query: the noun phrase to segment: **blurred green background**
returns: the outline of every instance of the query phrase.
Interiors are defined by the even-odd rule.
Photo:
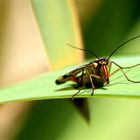
[[[71,24],[74,20],[70,11],[74,8],[75,16],[76,20],[78,17],[80,24],[80,29],[82,33],[83,43],[85,48],[95,53],[99,56],[107,56],[118,46],[124,41],[139,34],[140,34],[140,1],[136,0],[78,0],[72,1],[73,5],[69,2],[65,0],[54,0],[50,5],[50,1],[32,1],[32,6],[40,31],[48,57],[51,58],[50,64],[56,64],[61,65],[60,60],[57,62],[60,56],[63,60],[68,55],[61,56],[65,48],[70,53],[71,58],[67,59],[72,59],[74,51],[70,52],[71,48],[65,46],[66,43],[74,43],[77,39],[76,35],[71,36],[75,31],[70,31]],[[39,101],[33,102],[28,111],[21,113],[22,119],[18,127],[14,130],[14,126],[16,125],[16,120],[13,124],[9,132],[14,131],[14,135],[9,138],[5,136],[5,139],[23,140],[91,140],[139,140],[140,136],[139,132],[140,128],[140,103],[139,99],[115,98],[92,98],[87,101],[89,102],[90,116],[91,120],[89,125],[70,101],[66,99]],[[136,40],[131,42],[119,50],[115,55],[140,55],[140,39]],[[45,25],[47,21],[43,17],[49,16],[50,20],[56,13],[60,13],[53,19],[57,22],[53,24],[48,20],[49,24]],[[76,63],[81,61],[81,59],[77,54],[75,59],[80,59],[76,61]],[[93,56],[86,54],[86,58],[93,58]],[[49,13],[49,6],[52,11],[50,11],[55,13]],[[53,66],[54,70],[60,66]],[[66,25],[65,21],[71,23]],[[69,65],[75,63],[70,61]],[[45,11],[48,14],[42,15]],[[61,22],[62,26],[58,26]],[[57,37],[60,36],[60,41]],[[75,44],[78,48],[78,43]],[[64,34],[68,34],[65,37]]]
[[[90,17],[83,21],[81,16],[81,22],[83,35],[85,47],[90,50],[97,54],[99,55],[97,56],[107,56],[118,46],[125,40],[128,40],[128,38],[131,38],[139,34],[139,26],[140,22],[139,17],[139,8],[140,2],[137,0],[132,1],[128,0],[114,0],[116,1],[108,0],[99,0],[100,4],[96,11],[93,10],[94,14],[93,15],[91,10],[90,13]],[[139,46],[135,47],[132,44],[130,49],[130,47],[122,47],[115,55],[124,53],[127,54],[129,53],[129,48],[131,54],[134,53],[140,52]],[[79,4],[81,4],[84,8],[84,3],[86,3],[84,0],[83,2],[79,2]],[[96,0],[92,2],[93,6]],[[135,42],[131,42],[133,44],[135,45]],[[98,1],[95,3],[99,3]]]

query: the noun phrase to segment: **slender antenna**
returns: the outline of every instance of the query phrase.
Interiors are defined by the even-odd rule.
[[[69,46],[75,49],[76,49],[80,50],[85,51],[93,55],[97,58],[100,59],[96,54],[88,50],[76,47],[70,44],[66,44]]]
[[[109,60],[116,51],[124,45],[133,40],[135,40],[135,39],[140,37],[140,35],[136,36],[126,41],[116,48],[110,55],[107,60]]]

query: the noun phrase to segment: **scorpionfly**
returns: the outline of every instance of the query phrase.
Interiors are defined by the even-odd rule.
[[[55,83],[59,85],[60,84],[64,83],[68,81],[72,81],[75,82],[78,89],[78,92],[73,95],[72,98],[78,94],[81,90],[81,89],[92,88],[92,94],[90,95],[93,95],[95,89],[98,88],[105,87],[103,86],[108,85],[110,80],[109,81],[110,76],[111,76],[116,73],[116,72],[121,71],[122,73],[129,82],[136,83],[140,83],[140,81],[136,81],[129,79],[124,70],[125,69],[133,68],[140,65],[140,64],[138,64],[128,67],[123,67],[119,65],[110,59],[116,51],[129,42],[135,39],[140,37],[140,35],[138,35],[126,41],[119,46],[110,54],[108,58],[101,58],[97,56],[97,55],[92,52],[88,50],[75,47],[69,44],[67,44],[73,48],[85,51],[91,54],[97,58],[97,59],[92,61],[87,64],[81,66],[75,69],[60,77],[56,79]],[[113,63],[115,65],[119,68],[117,69],[111,73],[111,69]]]

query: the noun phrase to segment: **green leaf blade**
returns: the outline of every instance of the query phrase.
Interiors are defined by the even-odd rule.
[[[74,69],[78,67],[76,66],[68,68],[58,71],[48,74],[45,74],[37,77],[31,80],[25,81],[21,83],[5,88],[1,89],[0,94],[0,103],[3,103],[17,101],[28,101],[35,100],[50,99],[67,98],[71,98],[78,90],[75,89],[68,83],[60,85],[56,85],[55,82],[56,79],[64,74],[65,74]],[[136,97],[140,97],[140,83],[132,83],[127,81],[120,71],[116,74],[115,74],[110,78],[111,80],[109,85],[104,87],[102,88],[104,89],[96,89],[94,92],[94,96],[91,96],[91,89],[83,90],[76,97],[80,98],[84,97],[88,98],[92,97],[96,97],[101,96],[99,97],[110,96],[117,96]],[[134,57],[118,57],[113,59],[115,62],[122,66],[131,66],[132,64],[136,64],[140,59],[139,55]],[[134,80],[140,80],[140,67],[137,67],[125,72],[127,73],[126,74]],[[113,67],[114,70],[117,67]]]

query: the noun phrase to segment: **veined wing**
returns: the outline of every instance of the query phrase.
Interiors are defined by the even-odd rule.
[[[69,72],[66,74],[62,76],[57,79],[56,79],[55,83],[57,84],[61,84],[67,82],[68,81],[72,81],[70,80],[74,81],[72,80],[76,78],[78,74],[82,73],[82,72],[87,64],[86,64],[84,65],[83,65],[74,70]]]

